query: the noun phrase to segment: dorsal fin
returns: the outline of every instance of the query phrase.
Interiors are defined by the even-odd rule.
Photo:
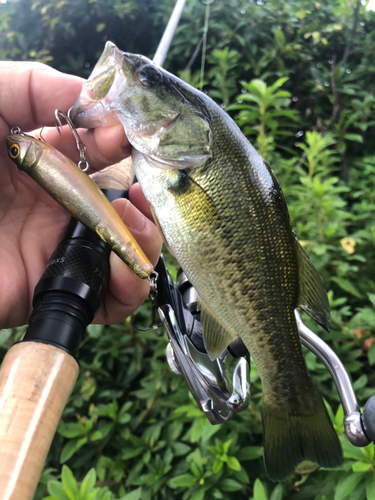
[[[297,307],[308,314],[315,321],[327,331],[329,332],[329,324],[330,310],[327,295],[320,277],[307,254],[298,241],[296,239],[296,255],[298,264],[299,284],[298,302]]]
[[[236,335],[232,333],[225,328],[217,317],[213,314],[211,310],[203,301],[198,298],[198,308],[200,308],[201,314],[201,322],[203,333],[204,344],[207,352],[211,360],[217,358],[236,337]]]

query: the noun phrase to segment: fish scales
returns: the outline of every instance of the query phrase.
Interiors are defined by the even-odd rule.
[[[155,212],[167,243],[192,283],[199,290],[201,299],[208,304],[214,304],[216,313],[234,338],[238,332],[250,351],[262,380],[275,393],[284,393],[289,399],[299,393],[301,399],[311,383],[304,364],[294,314],[297,301],[296,295],[298,275],[294,247],[294,238],[281,193],[269,168],[248,142],[237,140],[235,134],[228,140],[227,128],[223,123],[223,119],[217,118],[211,124],[214,140],[213,148],[214,157],[203,167],[184,172],[152,169],[153,182],[146,182],[150,175],[148,162],[137,156],[134,162],[138,179],[143,187],[146,196]],[[175,188],[181,176],[185,176],[194,187],[177,192]],[[232,158],[236,158],[236,169],[229,187],[227,174],[232,164]],[[282,362],[280,349],[284,350],[288,360],[281,372],[278,367]],[[250,161],[252,157],[257,160],[263,172],[260,176]],[[287,345],[280,346],[280,337],[286,337]],[[226,143],[226,148],[220,148],[220,143]],[[175,216],[170,207],[177,208]],[[219,279],[220,287],[213,286]],[[266,227],[261,221],[269,221]]]
[[[147,58],[122,52],[111,43],[107,43],[105,50],[92,75],[100,74],[103,80],[113,78],[113,85],[105,97],[99,88],[100,112],[93,95],[91,104],[84,89],[73,109],[72,117],[77,126],[94,127],[113,116],[121,122],[134,148],[132,156],[135,172],[154,214],[155,220],[169,248],[198,292],[205,346],[212,359],[220,354],[233,338],[240,336],[249,350],[259,372],[263,389],[262,417],[264,430],[263,437],[265,465],[273,480],[281,480],[288,476],[302,459],[309,459],[325,467],[334,467],[340,464],[342,457],[340,445],[324,406],[309,377],[302,353],[294,312],[295,307],[301,308],[323,327],[328,329],[329,310],[327,297],[318,274],[294,234],[281,190],[271,169],[225,112],[208,97],[152,63]]]

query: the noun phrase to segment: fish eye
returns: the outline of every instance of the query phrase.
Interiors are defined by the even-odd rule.
[[[145,86],[146,87],[152,87],[156,85],[160,80],[161,78],[161,74],[155,67],[148,65],[147,66],[143,66],[138,72],[138,78],[141,84]]]
[[[12,144],[9,150],[9,154],[12,159],[16,159],[19,155],[20,151],[20,148],[18,144]]]

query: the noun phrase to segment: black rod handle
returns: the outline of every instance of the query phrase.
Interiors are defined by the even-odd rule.
[[[33,310],[29,320],[29,325],[23,341],[34,341],[53,345],[62,349],[75,356],[82,336],[87,325],[91,323],[99,308],[106,289],[110,271],[109,265],[110,247],[100,239],[98,235],[72,217],[62,240],[51,257],[42,276],[35,289],[33,301]],[[120,197],[128,197],[128,191],[108,190],[103,190],[110,202]]]

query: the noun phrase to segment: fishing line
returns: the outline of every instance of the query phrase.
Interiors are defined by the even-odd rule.
[[[200,0],[201,4],[206,6],[205,13],[205,18],[203,34],[202,55],[201,63],[200,78],[200,89],[202,92],[203,85],[205,65],[206,54],[207,44],[207,36],[209,19],[210,11],[210,6],[213,4],[214,0],[210,0],[206,1]]]

